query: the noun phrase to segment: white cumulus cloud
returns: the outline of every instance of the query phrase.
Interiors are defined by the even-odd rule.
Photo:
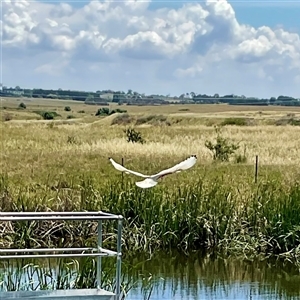
[[[3,55],[2,68],[4,85],[17,85],[31,87],[79,89],[91,90],[108,89],[123,90],[132,89],[141,92],[179,95],[184,92],[234,94],[263,97],[277,96],[281,94],[299,97],[300,51],[300,38],[298,33],[288,31],[281,28],[272,28],[267,26],[255,27],[238,22],[234,9],[227,1],[208,1],[201,3],[185,3],[179,8],[166,8],[154,9],[150,7],[150,1],[129,0],[123,1],[92,1],[80,7],[72,2],[52,2],[10,0],[2,2],[2,29],[1,38]]]

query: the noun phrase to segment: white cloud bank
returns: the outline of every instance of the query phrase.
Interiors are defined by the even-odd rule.
[[[282,29],[273,29],[266,26],[256,28],[238,23],[233,9],[227,1],[185,4],[180,9],[149,9],[149,1],[92,1],[81,7],[75,7],[70,3],[46,2],[19,0],[4,0],[1,37],[3,53],[2,70],[4,85],[17,85],[30,87],[60,88],[90,90],[107,89],[123,90],[132,89],[140,92],[178,95],[184,92],[231,94],[264,97],[277,96],[281,94],[300,97],[299,81],[300,71],[300,41],[299,34],[289,32]]]

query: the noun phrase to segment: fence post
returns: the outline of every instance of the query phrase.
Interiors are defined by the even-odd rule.
[[[255,183],[257,183],[258,177],[258,155],[256,155],[255,166]]]

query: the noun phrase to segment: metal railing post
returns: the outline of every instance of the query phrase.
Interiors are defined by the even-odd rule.
[[[122,229],[123,217],[119,215],[118,226],[117,247],[117,260],[116,265],[117,263],[116,272],[116,300],[119,300],[120,296],[120,292],[121,272],[121,266],[122,258],[121,260],[122,254],[121,250],[122,240]]]
[[[100,255],[97,259],[97,288],[99,289],[101,288],[101,284],[102,266],[102,259]],[[98,240],[97,244],[98,248],[98,251],[101,251],[102,245],[102,220],[98,220]]]

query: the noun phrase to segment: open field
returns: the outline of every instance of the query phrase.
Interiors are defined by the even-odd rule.
[[[153,114],[157,115],[161,114],[168,115],[175,122],[179,121],[183,124],[188,122],[192,124],[197,124],[212,125],[216,124],[225,118],[235,117],[246,118],[253,121],[258,124],[267,124],[282,118],[288,118],[292,117],[296,118],[300,118],[300,107],[268,106],[237,106],[222,104],[206,104],[155,106],[119,106],[111,102],[108,107],[111,109],[121,108],[126,109],[129,114],[142,115],[147,114]],[[2,117],[8,114],[11,115],[12,120],[38,120],[42,119],[40,115],[33,112],[43,110],[56,112],[61,116],[56,118],[59,120],[63,119],[66,120],[69,115],[80,119],[76,121],[89,122],[98,119],[95,116],[96,111],[103,106],[93,105],[87,105],[80,101],[66,100],[56,100],[29,98],[1,98]],[[17,109],[21,102],[25,103],[27,109]],[[71,112],[63,111],[66,106],[70,106]]]
[[[124,234],[124,246],[127,251],[177,247],[185,249],[215,248],[233,251],[257,253],[298,254],[300,214],[299,155],[300,137],[299,126],[286,125],[280,126],[271,125],[270,120],[276,121],[285,118],[299,118],[300,109],[292,107],[250,107],[219,105],[197,105],[150,107],[121,106],[128,114],[115,114],[105,117],[93,116],[98,107],[70,101],[54,100],[34,100],[26,102],[27,109],[19,110],[16,100],[10,99],[0,113],[17,114],[11,120],[0,123],[2,149],[0,167],[2,171],[0,210],[106,210],[124,215],[126,219]],[[94,227],[85,228],[84,222],[79,226],[63,224],[54,226],[47,239],[39,238],[49,230],[48,223],[31,227],[0,226],[0,244],[19,245],[25,242],[36,246],[62,243],[60,239],[64,235],[67,246],[94,242]],[[198,155],[198,162],[193,169],[165,178],[152,190],[140,190],[134,184],[139,178],[124,174],[123,178],[109,163],[107,158],[111,156],[119,163],[123,157],[126,166],[143,173],[153,173],[178,162],[192,154]],[[207,140],[215,142],[217,135],[214,125],[225,121],[225,126],[221,127],[220,136],[240,146],[227,163],[213,160],[211,151],[204,145]],[[123,129],[132,125],[140,132],[146,144],[127,143]],[[54,110],[62,116],[54,120],[36,120],[30,119],[36,109],[43,110]],[[254,184],[254,167],[255,155],[259,156],[259,174],[258,183]],[[72,112],[64,111],[64,106],[71,106]],[[34,228],[39,234],[28,237]],[[65,119],[71,113],[75,115],[75,119]],[[242,125],[228,125],[228,118],[234,123]],[[106,236],[108,243],[115,238]]]

